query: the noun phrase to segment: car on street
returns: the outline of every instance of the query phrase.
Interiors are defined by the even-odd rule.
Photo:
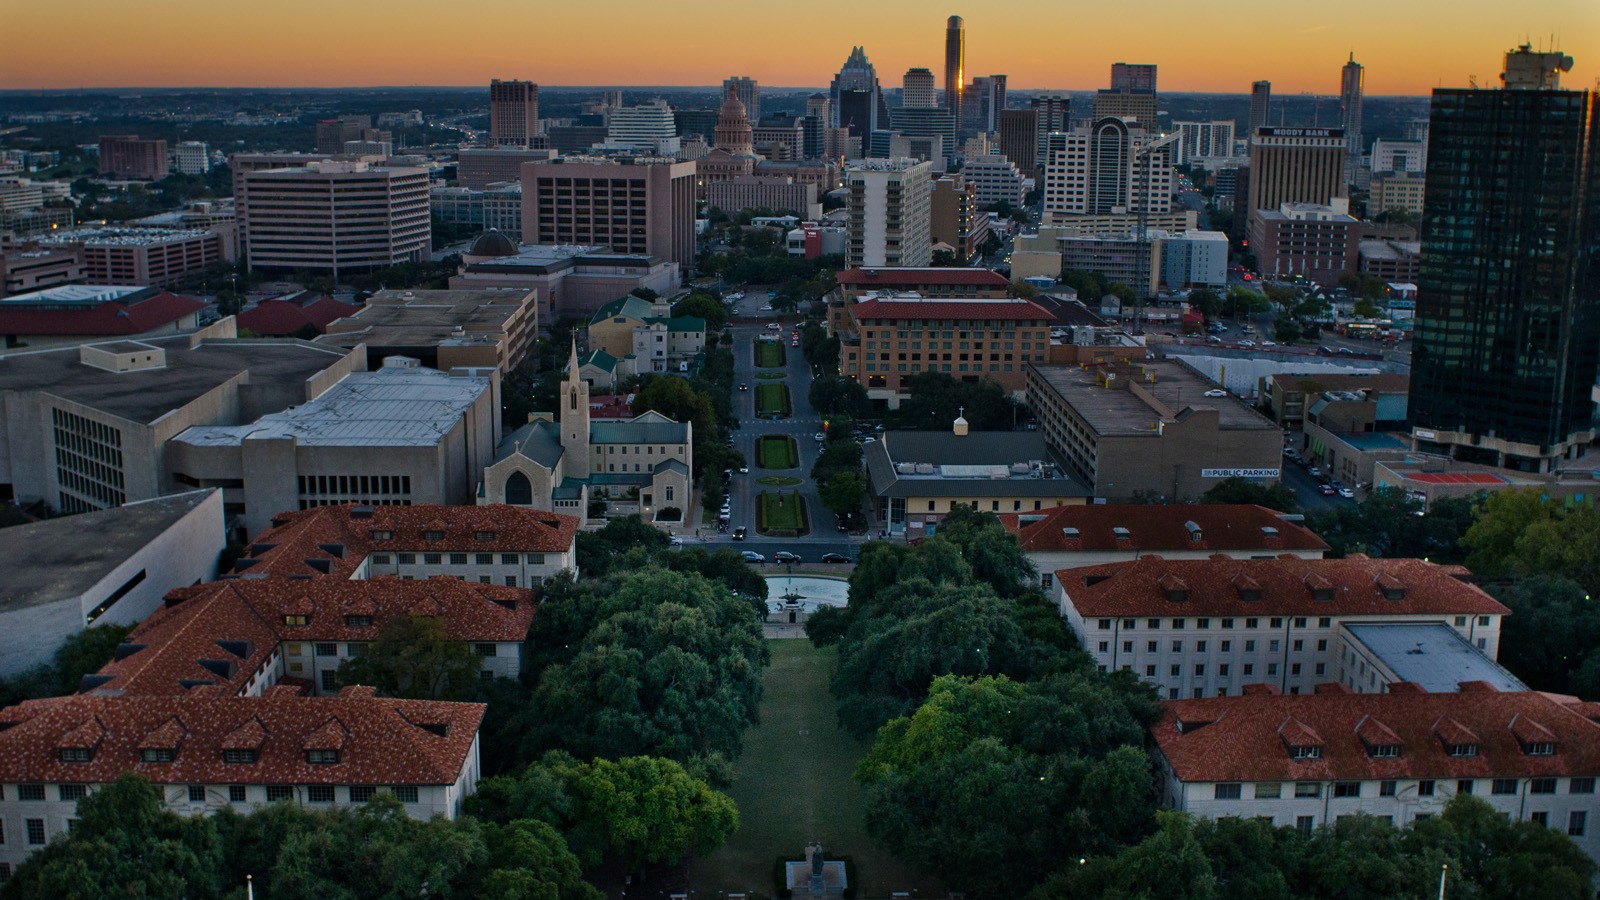
[[[1262,341],[1262,347],[1267,348],[1272,348],[1277,346],[1276,342],[1270,340]]]
[[[760,311],[772,311],[773,307],[769,304],[767,304],[760,307]]]
[[[802,562],[801,556],[788,551],[779,551],[773,555],[773,562],[797,564]]]
[[[749,391],[748,383],[740,383],[738,387],[739,391]]]
[[[749,563],[766,563],[766,556],[754,551],[746,550],[741,552],[742,558]]]
[[[739,468],[739,474],[749,474],[749,467],[746,465],[741,465]]]
[[[1310,477],[1316,478],[1322,474],[1320,468],[1316,466],[1312,466],[1307,470]]]
[[[733,530],[731,537],[732,540],[739,541],[745,540],[747,536],[747,529],[744,527],[738,527]]]
[[[1338,495],[1343,498],[1350,499],[1354,497],[1354,490],[1348,487],[1341,487],[1337,489]]]
[[[1256,347],[1256,343],[1252,340],[1245,339],[1238,342],[1238,346],[1248,348],[1252,348]]]
[[[1220,398],[1225,397],[1228,395],[1226,390],[1220,389],[1211,389],[1204,392],[1204,396],[1210,398]]]
[[[1321,484],[1318,489],[1319,493],[1325,496],[1334,496],[1337,492],[1330,484]]]
[[[876,438],[870,436],[863,439],[861,443],[864,445],[876,443]]]
[[[782,324],[775,322],[771,322],[766,326],[766,330],[772,332],[782,332]]]
[[[850,562],[847,556],[837,553],[830,552],[824,554],[820,557],[820,561],[825,564],[842,564]]]
[[[822,443],[826,441],[826,434],[823,432],[818,432],[813,435],[815,442]]]
[[[669,540],[669,546],[679,547],[683,546],[683,541],[681,537],[677,535],[672,535]]]

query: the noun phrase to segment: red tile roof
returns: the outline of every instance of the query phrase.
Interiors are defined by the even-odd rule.
[[[105,783],[130,770],[159,783],[446,785],[455,783],[469,754],[486,707],[480,704],[415,701],[372,697],[369,689],[348,689],[338,697],[315,698],[279,695],[257,698],[232,697],[210,692],[172,696],[115,696],[81,695],[30,701],[0,711],[0,782]],[[61,762],[58,749],[82,746],[80,735],[101,728],[89,763]],[[223,763],[223,749],[258,749],[257,763]],[[340,749],[337,764],[308,764],[306,749]],[[140,748],[177,749],[170,763],[143,763]],[[344,734],[338,748],[322,746],[335,728]]]
[[[1004,288],[1009,286],[1008,279],[990,269],[951,267],[922,267],[918,268],[851,268],[837,274],[836,283],[843,285],[875,287],[879,286],[898,287],[932,284],[943,285],[974,285]]]
[[[1159,750],[1182,782],[1377,780],[1403,778],[1481,778],[1600,774],[1600,725],[1583,715],[1575,700],[1533,692],[1474,691],[1468,703],[1458,694],[1403,690],[1384,694],[1362,694],[1320,689],[1314,694],[1288,695],[1259,691],[1237,696],[1164,702],[1162,719],[1151,729]],[[1518,738],[1519,723],[1536,723],[1556,745],[1553,755],[1528,755],[1529,743]],[[1318,745],[1320,758],[1291,760],[1287,745]],[[1476,744],[1476,756],[1450,756],[1447,744]],[[1399,745],[1398,757],[1372,757],[1369,747]]]
[[[1417,472],[1403,474],[1407,480],[1425,483],[1440,484],[1463,484],[1496,485],[1504,483],[1506,479],[1490,473],[1475,472],[1453,473],[1438,473]]]
[[[858,322],[889,320],[965,320],[1049,322],[1052,318],[1050,313],[1035,303],[1025,300],[948,300],[928,299],[906,300],[883,300],[874,298],[860,301],[850,308],[850,314]]]
[[[123,298],[74,308],[40,308],[27,305],[0,304],[0,334],[19,335],[40,335],[131,336],[153,331],[173,323],[204,308],[204,303],[160,290],[146,297],[143,291]]]
[[[328,324],[340,318],[356,313],[360,307],[325,296],[312,295],[310,299],[301,296],[265,300],[237,315],[237,327],[264,336],[281,336],[292,335],[308,325],[312,326],[320,333],[325,333]]]
[[[1475,585],[1463,580],[1471,575],[1461,566],[1442,566],[1415,559],[1370,559],[1359,555],[1344,559],[1305,559],[1287,556],[1271,559],[1235,559],[1220,555],[1207,559],[1170,560],[1150,555],[1133,561],[1058,570],[1056,578],[1074,606],[1084,618],[1131,618],[1179,615],[1194,616],[1389,616],[1507,614],[1509,610]],[[1174,600],[1162,586],[1162,578],[1180,578],[1187,587],[1187,594]],[[1385,575],[1401,586],[1387,595],[1380,581]],[[1260,589],[1259,598],[1245,599],[1249,579]],[[1331,598],[1315,599],[1318,590],[1331,591]]]
[[[87,680],[84,686],[103,691],[119,690],[129,694],[182,694],[198,684],[222,684],[230,694],[246,689],[252,678],[274,656],[281,641],[373,641],[387,622],[398,616],[415,614],[442,617],[447,637],[464,642],[520,642],[526,638],[537,608],[529,590],[477,584],[443,576],[425,580],[378,579],[365,581],[326,577],[307,579],[232,579],[174,590],[167,595],[167,606],[150,616],[131,633],[113,661]],[[285,624],[285,614],[306,615],[306,626]],[[350,616],[371,616],[370,625],[351,625]]]
[[[246,556],[235,566],[235,572],[286,575],[330,574],[348,578],[370,552],[521,552],[566,553],[573,548],[578,527],[578,518],[552,512],[496,504],[479,506],[418,505],[414,506],[333,506],[283,513],[273,518],[273,527],[253,540]],[[424,532],[443,531],[443,539],[424,539]],[[392,534],[390,539],[373,538],[374,532]]]
[[[1134,549],[1146,552],[1213,550],[1221,552],[1280,551],[1327,551],[1329,545],[1303,525],[1284,520],[1279,512],[1257,505],[1206,505],[1112,504],[1102,505],[1062,506],[1040,517],[1017,513],[1000,516],[1003,525],[1018,536],[1025,551],[1096,551]],[[1112,533],[1114,528],[1128,528],[1129,535],[1125,543]],[[1193,540],[1191,523],[1199,528],[1200,540]],[[1078,530],[1075,537],[1062,531],[1068,527]],[[1262,531],[1263,527],[1277,530],[1275,535]]]

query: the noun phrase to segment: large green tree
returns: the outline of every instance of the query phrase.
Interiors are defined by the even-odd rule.
[[[672,311],[673,316],[692,316],[704,319],[709,333],[720,332],[729,319],[728,311],[724,304],[713,295],[702,292],[694,292],[673,306]]]
[[[1262,484],[1241,478],[1227,478],[1208,489],[1198,498],[1201,504],[1254,504],[1289,513],[1298,512],[1298,503],[1292,490],[1280,483]]]
[[[1460,563],[1464,558],[1460,540],[1472,523],[1476,500],[1471,498],[1439,498],[1430,506],[1409,497],[1399,488],[1377,487],[1357,505],[1343,504],[1310,513],[1307,525],[1327,541],[1337,557],[1359,552],[1375,556],[1402,558],[1425,558],[1435,562]]]
[[[1499,661],[1535,690],[1577,695],[1590,699],[1600,699],[1600,607],[1578,583],[1558,575],[1540,574],[1491,586],[1490,591],[1511,610],[1502,627]]]
[[[465,698],[474,688],[479,679],[481,658],[466,642],[448,636],[443,618],[435,616],[409,615],[392,618],[380,629],[379,637],[370,644],[362,655],[346,661],[338,670],[340,683],[347,685],[369,685],[388,696],[428,700],[457,700]]]
[[[1588,504],[1565,505],[1545,497],[1537,487],[1496,492],[1485,498],[1477,518],[1462,540],[1470,550],[1466,564],[1481,577],[1491,580],[1540,574],[1559,575],[1574,580],[1591,594],[1600,593],[1600,511]]]
[[[816,411],[826,416],[841,416],[851,419],[865,417],[871,412],[871,403],[863,386],[853,379],[835,375],[825,375],[813,378],[808,393],[808,400]]]

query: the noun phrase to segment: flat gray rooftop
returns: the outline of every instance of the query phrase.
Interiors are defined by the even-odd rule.
[[[0,529],[0,612],[8,612],[80,596],[158,535],[198,508],[215,488],[168,496],[113,508]]]
[[[1056,463],[1041,432],[972,432],[959,436],[950,431],[890,431],[864,448],[864,459],[875,493],[888,497],[935,496],[964,497],[971,496],[1031,498],[1092,495],[1090,488]]]
[[[453,429],[473,402],[489,388],[488,377],[455,376],[425,368],[386,367],[376,371],[351,373],[312,401],[285,411],[266,415],[251,424],[232,426],[192,426],[172,440],[196,446],[237,446],[248,437],[293,437],[301,444],[311,446],[435,446]]]
[[[346,352],[297,340],[249,339],[207,339],[191,350],[188,335],[140,341],[166,350],[165,368],[114,373],[80,363],[78,347],[0,354],[0,391],[42,391],[133,422],[148,424],[196,400],[245,370],[254,384],[300,382],[340,361]]]
[[[1512,692],[1529,690],[1522,682],[1469,643],[1456,630],[1444,623],[1399,623],[1345,623],[1345,629],[1404,681],[1416,683],[1428,692],[1455,692],[1462,681],[1486,681],[1500,691]]]
[[[482,339],[489,334],[505,331],[508,323],[522,310],[529,292],[520,288],[502,289],[380,291],[367,300],[367,304],[355,313],[329,324],[329,332],[315,339],[318,344],[351,348],[360,343],[376,346],[426,346],[454,339]]]
[[[1224,430],[1276,430],[1278,426],[1235,396],[1207,398],[1205,392],[1218,387],[1180,363],[1164,360],[1141,360],[1134,367],[1154,376],[1153,381],[1135,377],[1135,383],[1168,409],[1164,412],[1125,387],[1111,388],[1100,386],[1097,370],[1068,366],[1035,366],[1030,370],[1077,412],[1099,435],[1155,435],[1155,423],[1187,408],[1218,410],[1219,427]],[[1130,378],[1129,370],[1121,368],[1114,371],[1117,379]]]

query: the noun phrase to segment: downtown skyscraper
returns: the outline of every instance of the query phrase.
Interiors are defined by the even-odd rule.
[[[538,85],[527,81],[493,79],[490,85],[490,147],[529,147],[539,132],[539,106]]]
[[[1561,53],[1537,53],[1526,45],[1507,54],[1503,90],[1438,89],[1432,97],[1410,403],[1415,448],[1469,461],[1529,471],[1551,471],[1564,458],[1576,457],[1595,436],[1591,395],[1600,363],[1600,124],[1594,92],[1559,89],[1559,73],[1572,65]]]
[[[945,88],[944,102],[958,129],[963,121],[963,104],[965,88],[965,39],[964,22],[961,16],[949,16],[946,33],[944,82]]]
[[[1270,81],[1259,80],[1252,83],[1249,119],[1249,125],[1247,134],[1253,134],[1256,128],[1270,124],[1271,85]]]
[[[1346,143],[1344,178],[1347,185],[1356,183],[1364,150],[1362,135],[1362,105],[1364,81],[1364,68],[1355,62],[1352,53],[1341,71],[1340,107],[1341,113],[1341,125]]]

